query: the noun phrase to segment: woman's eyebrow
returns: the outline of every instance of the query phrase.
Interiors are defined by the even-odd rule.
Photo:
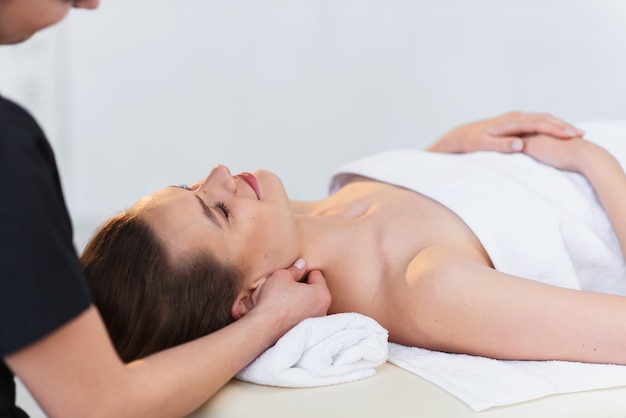
[[[199,196],[195,195],[199,202],[205,215],[214,223],[219,227],[221,228],[220,222],[219,221],[214,213],[209,206],[206,205],[206,204]]]
[[[195,195],[199,202],[205,215],[214,223],[219,227],[221,228],[220,222],[214,213],[209,206],[206,205],[206,204],[199,196]],[[189,191],[189,188],[185,185],[172,185],[168,187],[173,187],[178,188]]]

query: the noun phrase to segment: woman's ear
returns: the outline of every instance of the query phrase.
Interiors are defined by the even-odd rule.
[[[254,308],[254,304],[252,298],[252,292],[248,290],[244,289],[237,295],[231,309],[231,314],[234,320],[238,320],[248,313],[248,312]]]

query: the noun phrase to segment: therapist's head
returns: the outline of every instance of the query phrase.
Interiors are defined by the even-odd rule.
[[[0,44],[14,44],[22,42],[28,39],[40,30],[52,25],[62,20],[72,7],[79,8],[93,9],[97,8],[99,4],[99,0],[0,0]]]
[[[127,362],[208,334],[225,326],[234,321],[231,311],[234,301],[242,286],[242,275],[238,269],[227,263],[218,261],[209,252],[187,251],[172,253],[162,239],[158,237],[149,223],[137,212],[131,210],[117,215],[105,222],[96,233],[80,256],[94,301],[102,316],[115,347],[122,359]]]

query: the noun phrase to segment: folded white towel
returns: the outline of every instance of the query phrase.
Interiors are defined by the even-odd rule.
[[[476,356],[438,352],[389,343],[389,361],[430,381],[463,401],[476,411],[481,411],[492,407],[512,404],[543,397],[554,394],[575,392],[621,386],[626,386],[626,366],[558,361],[505,361]]]
[[[311,318],[302,322],[287,333],[272,347],[267,350],[236,376],[237,379],[259,384],[284,387],[311,387],[331,385],[358,380],[375,374],[375,368],[386,362],[388,351],[388,332],[373,319],[357,313],[344,313],[315,318]]]

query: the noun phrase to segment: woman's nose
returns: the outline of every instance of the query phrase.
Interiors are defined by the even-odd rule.
[[[222,165],[216,165],[213,169],[203,183],[202,188],[206,191],[224,191],[230,194],[234,194],[236,192],[237,186],[235,179],[232,176],[229,170],[226,166]]]

